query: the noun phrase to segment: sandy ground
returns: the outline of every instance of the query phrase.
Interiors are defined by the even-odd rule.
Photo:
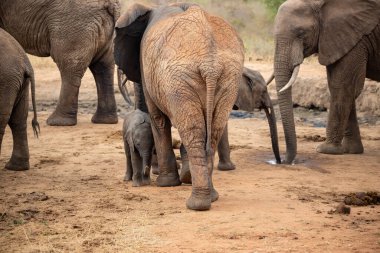
[[[191,186],[187,185],[170,188],[155,187],[155,175],[151,186],[136,188],[124,182],[125,159],[121,135],[122,119],[115,125],[97,125],[89,123],[96,104],[96,92],[92,77],[87,72],[82,84],[80,96],[78,125],[73,127],[51,127],[46,125],[46,119],[53,109],[59,93],[60,81],[58,70],[51,66],[36,68],[38,106],[41,135],[39,139],[34,138],[29,128],[30,161],[31,169],[25,172],[13,172],[0,169],[0,252],[380,252],[380,205],[351,207],[351,215],[331,213],[349,192],[380,191],[380,126],[364,124],[361,128],[365,152],[361,155],[330,156],[316,153],[315,148],[318,143],[311,140],[314,135],[325,136],[325,129],[312,127],[308,122],[297,120],[297,129],[299,154],[296,165],[271,165],[268,161],[273,160],[268,127],[265,120],[260,118],[230,119],[229,124],[232,158],[238,168],[234,171],[224,172],[214,171],[214,184],[221,197],[207,213],[186,210],[185,202],[190,194]],[[11,134],[8,127],[3,143],[0,165],[3,168],[11,153],[12,145]],[[271,70],[271,65],[257,62],[256,67],[267,77]],[[304,72],[311,71],[317,75],[324,74],[319,67],[312,64],[307,66]],[[121,115],[126,112],[126,107],[119,93],[116,93]],[[285,149],[282,129],[279,121],[280,147],[283,155]]]

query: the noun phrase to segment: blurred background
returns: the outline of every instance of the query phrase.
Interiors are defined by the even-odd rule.
[[[270,61],[273,57],[274,48],[273,39],[273,21],[278,8],[286,0],[190,0],[188,1],[184,0],[180,1],[176,0],[119,0],[122,5],[122,12],[126,10],[130,5],[137,2],[147,4],[160,4],[180,2],[189,2],[196,3],[209,12],[213,14],[225,18],[237,31],[244,42],[246,53],[246,61],[258,61],[263,60]]]

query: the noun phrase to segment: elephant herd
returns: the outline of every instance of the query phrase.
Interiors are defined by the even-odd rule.
[[[269,122],[273,151],[278,163],[293,163],[297,153],[296,133],[292,108],[291,86],[296,80],[300,65],[306,57],[317,54],[320,63],[326,66],[328,82],[331,98],[325,142],[316,148],[318,152],[329,154],[360,153],[364,152],[356,116],[355,100],[362,90],[365,77],[380,81],[380,0],[287,0],[279,9],[275,20],[274,31],[275,40],[274,75],[286,142],[286,158],[281,162],[278,146],[276,121],[266,85],[260,73],[244,67],[244,45],[234,28],[221,18],[210,14],[196,4],[180,3],[161,5],[152,7],[136,3],[120,15],[120,3],[116,0],[82,1],[72,0],[0,0],[0,149],[6,125],[11,127],[14,144],[11,158],[5,167],[11,170],[24,170],[29,168],[29,155],[26,129],[30,83],[34,115],[32,124],[35,135],[39,133],[35,101],[35,84],[33,70],[25,52],[42,57],[51,56],[59,69],[62,81],[59,99],[55,110],[46,121],[49,126],[68,126],[77,124],[78,95],[82,77],[87,68],[91,70],[96,83],[98,99],[97,111],[92,118],[93,123],[114,124],[118,122],[113,84],[115,65],[135,87],[135,110],[127,115],[123,127],[123,137],[127,163],[125,180],[132,180],[134,187],[149,184],[152,158],[156,158],[159,170],[156,185],[161,186],[176,186],[182,183],[192,183],[192,193],[186,204],[191,210],[208,210],[219,195],[213,185],[212,176],[215,152],[219,153],[218,170],[230,170],[236,168],[230,158],[227,123],[232,108],[245,110],[264,109]],[[179,174],[172,146],[171,126],[177,127],[181,140],[182,169]],[[128,96],[119,76],[119,86],[124,97],[128,100]]]

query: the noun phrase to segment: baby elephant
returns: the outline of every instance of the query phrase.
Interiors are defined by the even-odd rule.
[[[123,126],[123,136],[126,159],[126,174],[124,180],[127,181],[133,180],[133,186],[141,186],[150,184],[150,172],[152,153],[154,146],[153,134],[152,133],[150,118],[148,114],[137,109],[137,110],[131,112],[126,115]]]
[[[5,166],[6,169],[18,171],[29,169],[29,153],[27,135],[27,122],[29,99],[29,83],[31,83],[33,111],[34,111],[34,117],[32,121],[32,126],[35,134],[38,138],[39,126],[37,121],[37,117],[35,99],[35,86],[33,69],[25,52],[16,40],[6,32],[0,28],[0,53],[1,57],[0,66],[0,155],[1,153],[1,146],[6,126],[8,123],[12,131],[13,139],[13,152],[10,160]]]

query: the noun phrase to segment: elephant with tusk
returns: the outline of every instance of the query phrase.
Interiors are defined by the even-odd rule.
[[[355,154],[364,153],[356,114],[355,101],[362,89],[366,77],[380,82],[380,0],[288,0],[280,6],[276,17],[274,33],[275,38],[274,73],[277,88],[280,111],[284,129],[286,144],[285,164],[294,162],[297,152],[297,146],[293,110],[291,87],[295,81],[301,64],[305,58],[317,53],[320,64],[326,66],[328,83],[331,97],[325,142],[317,147],[317,152],[328,154],[339,154],[348,153]]]

